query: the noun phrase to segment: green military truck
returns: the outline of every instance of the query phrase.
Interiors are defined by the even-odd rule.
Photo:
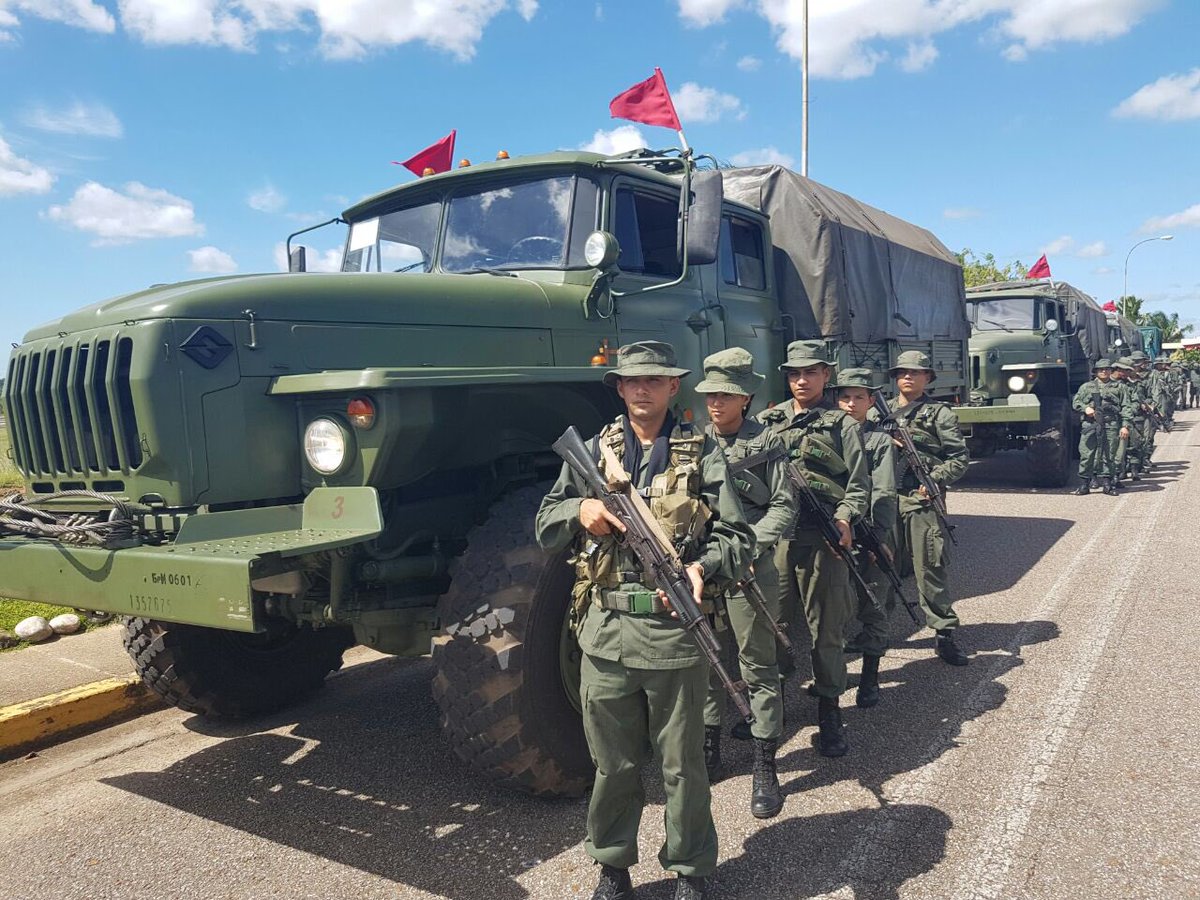
[[[459,756],[498,782],[537,794],[573,794],[588,787],[591,769],[577,710],[578,649],[564,624],[572,575],[563,555],[547,558],[532,539],[534,511],[560,463],[549,447],[570,423],[592,433],[618,412],[617,398],[600,381],[620,345],[643,338],[671,341],[684,365],[699,373],[704,355],[729,345],[744,345],[772,373],[789,339],[828,335],[831,358],[883,371],[903,348],[931,352],[947,397],[965,389],[966,328],[958,263],[930,234],[782,170],[701,170],[688,155],[643,151],[616,157],[569,151],[493,162],[421,179],[368,198],[347,210],[343,271],[215,278],[150,288],[76,311],[29,333],[11,354],[3,400],[25,489],[18,507],[0,508],[0,595],[68,604],[125,615],[125,643],[144,681],[171,704],[207,716],[239,718],[279,708],[313,692],[356,642],[398,656],[433,655],[434,690],[448,742]],[[682,403],[694,417],[703,407],[690,389],[699,375],[688,377]],[[760,406],[783,393],[776,375]],[[773,221],[784,200],[796,221]]]
[[[1024,451],[1029,475],[1033,485],[1044,487],[1062,486],[1069,480],[1080,421],[1070,405],[1076,389],[1091,377],[1091,366],[1109,346],[1105,314],[1092,298],[1067,283],[1045,279],[1001,282],[974,287],[966,290],[967,311],[973,329],[970,341],[970,392],[967,404],[956,409],[973,459],[1008,450]]]
[[[1113,359],[1130,354],[1134,350],[1142,349],[1142,335],[1137,326],[1130,320],[1115,312],[1105,312],[1108,336],[1106,356]]]

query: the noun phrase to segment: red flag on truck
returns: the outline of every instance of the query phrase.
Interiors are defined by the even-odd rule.
[[[681,131],[681,125],[660,68],[655,67],[654,74],[646,80],[635,85],[613,98],[610,104],[610,113],[613,118],[622,118],[645,124],[671,128],[677,131]]]
[[[1117,306],[1115,301],[1110,301],[1102,305],[1102,309],[1106,312],[1118,312]]]
[[[452,164],[456,134],[456,130],[452,130],[447,136],[419,152],[406,161],[401,162],[393,161],[393,164],[401,165],[408,169],[419,177],[425,175],[427,169],[432,169],[434,174],[450,171]]]
[[[1052,277],[1049,265],[1045,254],[1043,254],[1033,266],[1029,270],[1027,274],[1027,278],[1032,279],[1048,278]]]

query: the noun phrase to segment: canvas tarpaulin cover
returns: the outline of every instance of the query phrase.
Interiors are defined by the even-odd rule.
[[[955,256],[929,232],[777,165],[722,170],[726,198],[757,209],[770,217],[777,289],[783,313],[792,317],[798,337],[848,340],[858,343],[892,340],[965,340],[970,334],[965,314],[962,270]]]
[[[1107,353],[1108,343],[1107,316],[1093,298],[1068,283],[1062,282],[1051,282],[1059,300],[1063,302],[1068,315],[1073,319],[1069,324],[1074,328],[1084,355],[1093,362]]]

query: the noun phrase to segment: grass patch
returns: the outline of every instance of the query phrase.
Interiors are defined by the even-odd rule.
[[[75,612],[72,608],[50,605],[36,602],[6,599],[0,599],[0,629],[11,633],[16,624],[26,618],[33,616],[42,616],[48,620],[62,613]],[[81,614],[81,627],[77,634],[85,631],[92,627]],[[30,645],[26,642],[22,642],[10,649],[17,649]]]
[[[20,473],[9,456],[10,450],[10,441],[6,425],[5,427],[0,427],[0,490],[19,487],[23,484]]]

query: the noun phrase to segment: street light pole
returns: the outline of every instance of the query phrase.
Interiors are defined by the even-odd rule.
[[[808,142],[809,120],[809,90],[808,83],[809,61],[809,19],[808,0],[803,0],[802,11],[802,137],[801,160],[801,176],[808,177]]]
[[[1124,266],[1124,285],[1122,299],[1122,315],[1128,318],[1128,265],[1130,256],[1135,249],[1145,243],[1153,241],[1169,241],[1173,239],[1173,235],[1163,235],[1154,237],[1147,238],[1134,244],[1127,253]]]

